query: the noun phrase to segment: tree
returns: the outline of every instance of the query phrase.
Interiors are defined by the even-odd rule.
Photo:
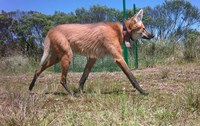
[[[74,13],[65,14],[64,12],[55,11],[57,12],[53,13],[55,14],[51,16],[51,19],[53,23],[53,27],[54,26],[61,24],[72,23],[77,23],[77,18],[75,14],[74,16]]]
[[[76,11],[75,12],[79,23],[92,23],[106,21],[118,21],[119,17],[119,16],[121,13],[121,12],[112,8],[109,8],[105,6],[93,5],[95,6],[92,6],[89,10],[83,9],[85,8],[80,8],[76,9]]]
[[[200,10],[196,7],[191,5],[191,3],[187,1],[183,0],[171,1],[165,0],[164,4],[162,5],[157,6],[154,8],[148,7],[144,8],[145,12],[144,14],[145,24],[156,34],[158,38],[163,39],[174,38],[172,39],[177,38],[176,40],[178,40],[180,38],[185,36],[188,30],[192,28],[193,26],[198,25],[200,24]]]
[[[4,43],[8,43],[12,41],[13,41],[13,39],[12,34],[10,28],[11,30],[11,27],[13,20],[11,17],[9,17],[8,13],[7,13],[3,11],[2,11],[0,15],[0,40]]]
[[[89,12],[89,11],[84,8],[79,8],[75,10],[75,14],[76,14],[78,22],[82,24],[91,22],[92,20],[92,18]]]

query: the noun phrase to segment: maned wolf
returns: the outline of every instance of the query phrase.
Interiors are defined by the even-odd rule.
[[[62,73],[60,82],[69,93],[73,95],[75,93],[68,87],[66,79],[68,68],[73,57],[73,51],[77,52],[88,57],[88,60],[82,76],[79,82],[79,89],[82,94],[83,92],[83,87],[86,80],[97,58],[102,57],[106,55],[111,55],[114,59],[116,63],[122,70],[131,82],[132,86],[138,90],[138,91],[144,95],[148,94],[140,87],[134,76],[129,69],[122,55],[122,50],[121,46],[123,43],[123,41],[129,41],[130,39],[134,40],[142,38],[149,39],[155,37],[150,33],[146,31],[145,27],[142,22],[143,10],[140,10],[139,12],[129,19],[124,21],[124,29],[123,25],[117,22],[104,22],[89,24],[67,24],[59,25],[49,30],[45,40],[44,50],[43,55],[41,61],[41,66],[36,70],[32,81],[28,90],[32,90],[35,84],[35,82],[39,75],[47,68],[59,62],[61,62]]]

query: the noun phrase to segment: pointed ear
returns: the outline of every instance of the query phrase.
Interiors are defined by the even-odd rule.
[[[143,15],[143,9],[142,9],[136,14],[135,18],[136,22],[142,21]]]

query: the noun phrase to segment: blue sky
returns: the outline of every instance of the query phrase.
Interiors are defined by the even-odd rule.
[[[95,5],[100,5],[110,7],[117,9],[122,10],[122,0],[0,0],[0,10],[3,10],[7,12],[10,11],[20,10],[25,11],[33,10],[36,11],[46,14],[52,14],[56,11],[61,11],[66,13],[73,12],[78,8],[84,7],[84,8],[88,9],[90,6]],[[165,1],[163,0],[126,0],[126,8],[128,9],[132,9],[134,2],[136,5],[136,7],[140,7],[140,8],[148,6],[155,7],[155,6],[163,3]],[[200,1],[198,0],[189,0],[191,3],[199,8],[200,8]]]

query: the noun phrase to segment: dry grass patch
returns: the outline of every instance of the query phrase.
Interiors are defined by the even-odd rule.
[[[150,92],[150,96],[143,96],[134,89],[132,87],[128,80],[123,73],[119,72],[110,73],[104,72],[91,74],[85,85],[85,93],[77,98],[70,96],[59,83],[60,74],[48,73],[43,73],[36,83],[32,93],[27,90],[32,78],[32,74],[5,76],[0,76],[0,125],[17,125],[21,126],[42,125],[40,126],[51,125],[61,126],[66,125],[84,126],[103,125],[110,125],[114,126],[121,125],[142,125],[146,126],[153,125],[179,125],[198,126],[200,123],[200,80],[198,75],[200,74],[200,66],[195,64],[190,64],[182,66],[174,66],[150,68],[133,71],[135,74],[143,88]],[[77,92],[78,84],[81,74],[79,73],[69,73],[70,83],[70,87]]]

